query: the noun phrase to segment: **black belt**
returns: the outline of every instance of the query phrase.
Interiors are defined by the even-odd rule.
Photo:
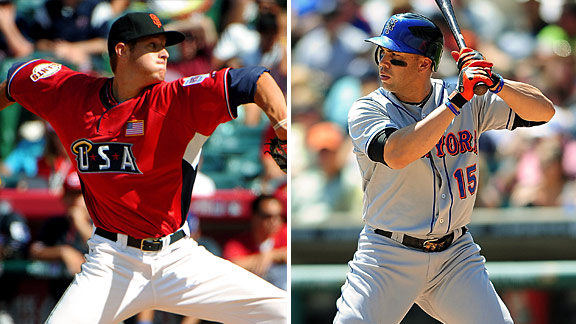
[[[434,239],[421,239],[413,237],[408,235],[404,235],[401,243],[406,246],[418,249],[427,252],[440,252],[445,250],[453,243],[454,239],[454,232],[453,232],[443,237]],[[379,229],[374,229],[375,233],[382,235],[389,238],[392,238],[393,233]],[[462,231],[461,236],[463,236],[467,231],[466,226],[461,228]]]
[[[127,239],[127,245],[133,247],[137,248],[143,251],[160,251],[163,247],[163,241],[159,238],[142,239],[138,239],[128,236]],[[113,241],[117,241],[118,234],[116,233],[110,232],[101,228],[96,228],[95,233],[96,234],[105,238]],[[179,240],[186,236],[185,231],[181,229],[176,232],[170,235],[170,244],[174,243]]]

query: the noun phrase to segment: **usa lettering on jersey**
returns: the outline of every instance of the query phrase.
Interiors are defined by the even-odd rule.
[[[72,152],[76,155],[76,161],[79,172],[86,173],[110,172],[119,173],[134,173],[141,174],[132,151],[132,144],[115,142],[95,143],[86,139],[81,139],[74,142],[71,147]]]

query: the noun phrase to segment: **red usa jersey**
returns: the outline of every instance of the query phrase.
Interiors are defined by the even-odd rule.
[[[95,225],[111,232],[127,234],[137,238],[160,237],[176,231],[184,222],[188,209],[201,147],[218,125],[236,117],[236,107],[231,108],[228,100],[227,69],[168,82],[162,82],[148,87],[138,96],[117,105],[111,93],[112,79],[92,76],[73,71],[63,65],[43,60],[34,60],[20,66],[8,79],[8,95],[32,112],[49,122],[68,151],[68,155],[75,165],[82,181],[86,204]]]

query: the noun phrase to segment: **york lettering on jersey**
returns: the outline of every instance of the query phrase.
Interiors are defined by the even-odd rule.
[[[86,139],[81,139],[76,141],[72,144],[71,149],[75,156],[79,172],[84,173],[106,172],[123,173],[141,173],[136,163],[136,160],[132,151],[132,144],[115,142],[95,143]]]
[[[476,130],[474,130],[473,136],[470,131],[466,130],[462,130],[456,134],[451,132],[445,135],[443,135],[436,145],[435,144],[437,157],[442,157],[448,154],[454,156],[458,154],[462,154],[468,152],[473,152],[474,154],[478,154],[478,149],[477,144],[478,142]]]
[[[456,134],[451,132],[447,134],[442,136],[435,146],[436,150],[436,156],[440,158],[444,157],[447,154],[454,156],[468,152],[471,152],[477,155],[478,153],[478,142],[477,133],[475,129],[473,133],[467,130],[462,130]],[[425,158],[430,158],[431,151],[422,157]]]

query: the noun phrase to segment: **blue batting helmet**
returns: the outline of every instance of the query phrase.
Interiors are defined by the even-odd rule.
[[[421,15],[412,13],[402,13],[391,16],[385,24],[380,36],[370,38],[365,40],[366,41],[388,49],[392,51],[422,55],[431,59],[433,66],[433,72],[437,71],[443,49],[443,35],[438,26],[429,19]]]

